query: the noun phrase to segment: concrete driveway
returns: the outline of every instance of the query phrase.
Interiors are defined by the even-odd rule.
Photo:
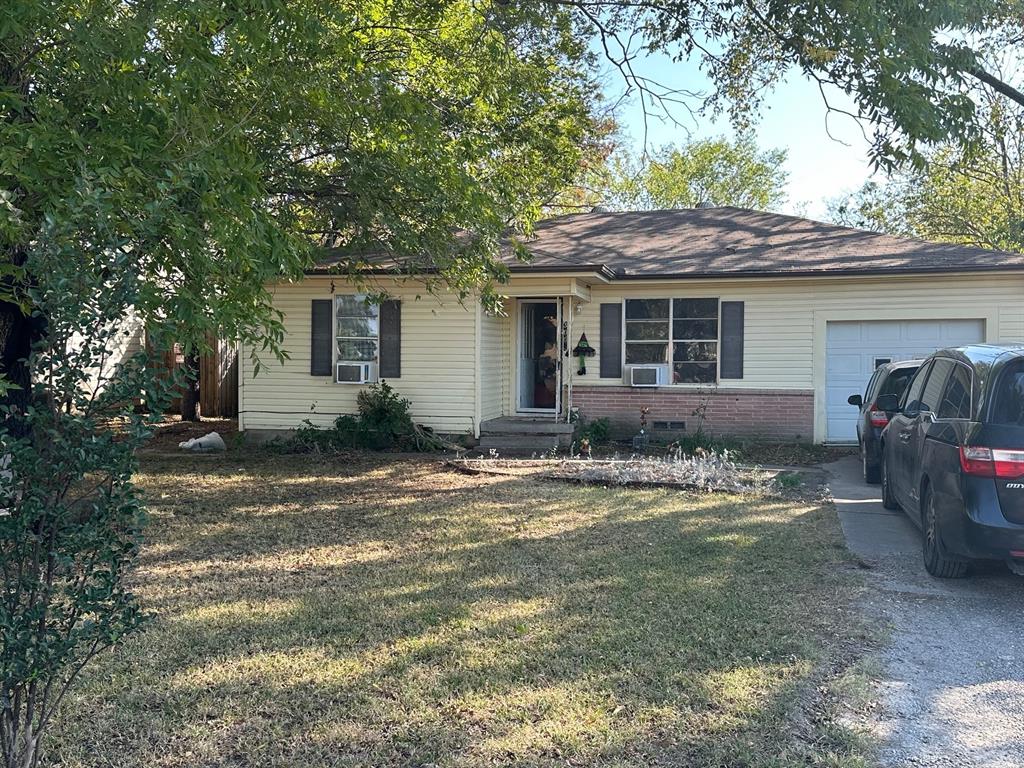
[[[868,611],[885,619],[892,627],[891,639],[881,655],[883,678],[879,683],[880,713],[871,725],[882,741],[881,764],[887,766],[943,766],[1017,768],[1024,765],[1024,578],[1013,576],[1000,564],[980,566],[965,580],[934,580],[923,569],[919,531],[902,512],[892,513],[881,507],[880,486],[868,486],[861,480],[859,459],[854,455],[825,466],[830,475],[830,485],[849,548],[869,565]]]

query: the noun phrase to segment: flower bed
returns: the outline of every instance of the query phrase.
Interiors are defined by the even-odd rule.
[[[497,474],[530,475],[559,480],[604,485],[619,485],[667,486],[706,491],[720,491],[738,493],[773,494],[783,489],[778,480],[779,472],[737,465],[727,452],[701,452],[693,456],[678,455],[661,458],[632,456],[627,458],[597,459],[534,459],[522,460],[490,458],[486,459],[463,459],[452,461],[451,465],[463,471]]]

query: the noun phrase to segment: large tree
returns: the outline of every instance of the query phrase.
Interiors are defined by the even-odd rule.
[[[726,110],[740,126],[754,116],[764,94],[793,67],[820,85],[825,102],[834,88],[852,96],[858,117],[871,126],[873,160],[886,167],[923,162],[922,148],[948,142],[965,145],[979,138],[979,114],[969,90],[982,83],[1024,106],[1024,94],[1011,81],[1020,75],[1019,67],[1006,78],[985,65],[987,55],[997,49],[1020,49],[1022,10],[1021,0],[939,0],[925,3],[889,0],[866,3],[808,0],[769,3],[764,0],[643,0],[550,0],[559,6],[571,8],[591,29],[606,57],[611,60],[647,110],[661,108],[671,113],[681,101],[714,110]],[[635,65],[639,56],[649,50],[698,61],[715,87],[703,98],[688,83],[656,82]],[[842,111],[829,103],[828,110]]]
[[[830,216],[838,223],[943,242],[952,242],[1013,251],[1024,252],[1024,108],[988,89],[983,88],[976,91],[979,114],[983,117],[979,140],[968,147],[949,143],[928,151],[921,167],[902,170],[882,182],[870,182],[854,193],[830,203]]]
[[[624,151],[612,157],[603,190],[604,204],[618,210],[642,210],[693,207],[702,202],[770,211],[786,200],[785,188],[788,175],[784,168],[786,150],[760,150],[750,137],[732,141],[723,138],[692,140],[681,146],[666,146],[646,157]]]
[[[258,3],[211,0],[126,3],[116,0],[27,0],[6,6],[0,26],[0,560],[4,581],[0,604],[0,754],[9,768],[36,765],[41,735],[70,683],[92,656],[137,626],[140,614],[122,579],[136,552],[142,512],[132,484],[133,450],[146,435],[146,422],[132,412],[140,396],[156,414],[168,399],[143,357],[111,375],[108,352],[131,317],[146,323],[156,350],[176,339],[191,353],[213,331],[250,342],[263,356],[281,354],[282,327],[266,283],[299,276],[318,246],[352,254],[344,269],[356,275],[367,252],[390,255],[404,272],[431,271],[460,295],[489,290],[503,271],[492,255],[506,229],[527,231],[546,200],[572,177],[594,125],[588,49],[568,16],[460,1],[270,0]]]

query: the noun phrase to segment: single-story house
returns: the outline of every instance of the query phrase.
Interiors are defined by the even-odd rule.
[[[1024,341],[1024,255],[889,236],[788,216],[728,207],[568,215],[541,221],[527,245],[533,260],[524,264],[506,255],[512,278],[501,287],[505,311],[488,315],[477,301],[426,292],[419,281],[376,274],[370,278],[375,290],[387,290],[390,300],[368,307],[342,277],[333,274],[329,257],[303,280],[273,286],[276,307],[285,314],[287,362],[268,361],[256,376],[247,350],[241,350],[239,429],[264,433],[294,429],[306,420],[327,426],[340,414],[355,413],[357,392],[369,382],[383,378],[411,402],[414,419],[440,432],[484,437],[517,424],[565,424],[574,414],[585,421],[607,416],[619,434],[636,434],[643,406],[652,435],[693,431],[700,421],[713,434],[840,442],[853,441],[856,410],[847,404],[848,395],[862,391],[873,369],[884,362],[926,355],[937,348],[971,342]],[[582,358],[572,355],[584,334],[595,354]]]

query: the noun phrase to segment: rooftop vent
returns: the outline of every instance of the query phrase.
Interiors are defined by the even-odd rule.
[[[716,207],[714,203],[710,201],[704,200],[697,203],[696,208],[699,209],[708,209]]]
[[[600,205],[596,205],[591,208],[591,213],[606,213],[610,211],[606,206]]]

